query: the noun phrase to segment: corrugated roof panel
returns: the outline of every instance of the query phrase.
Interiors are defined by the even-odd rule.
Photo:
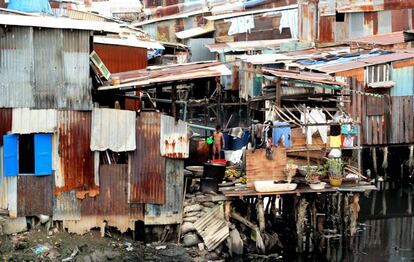
[[[404,43],[404,39],[403,32],[401,31],[399,32],[395,32],[393,33],[376,35],[357,38],[351,39],[350,42],[377,45],[391,45],[395,44]]]
[[[186,122],[180,120],[176,123],[175,118],[165,115],[161,115],[161,123],[160,146],[161,157],[162,156],[170,158],[189,158],[189,146],[188,127]]]
[[[61,168],[60,172],[64,182],[64,186],[56,189],[59,191],[68,192],[74,189],[88,190],[96,188],[94,176],[94,157],[93,153],[90,149],[91,129],[91,112],[69,111],[58,111],[58,127],[60,160]]]
[[[7,134],[10,130],[11,132],[12,124],[12,109],[4,108],[0,108],[0,146],[4,145],[3,144],[3,135]]]
[[[0,107],[34,107],[33,89],[34,83],[33,39],[33,28],[29,27],[14,27],[12,26],[8,28],[0,39],[0,47],[1,51],[0,62],[0,79],[2,79],[0,86]]]
[[[0,47],[2,54],[0,61],[1,70],[0,77],[6,81],[0,85],[0,90],[2,94],[0,98],[0,106],[8,107],[45,108],[87,110],[92,109],[91,84],[89,73],[89,31],[70,31],[58,29],[46,29],[40,30],[39,28],[10,26],[0,41]]]
[[[54,193],[55,195],[53,176],[42,176],[26,175],[18,176],[17,185],[17,216],[36,216],[41,214],[46,215],[53,215],[53,205]]]
[[[119,152],[132,151],[136,149],[135,126],[136,112],[134,111],[123,110],[103,108],[94,108],[92,112],[92,132],[90,149],[93,151],[104,151],[109,149],[115,152]]]
[[[145,225],[159,225],[176,224],[181,223],[182,217],[183,194],[184,170],[184,161],[180,160],[166,159],[165,163],[166,179],[166,184],[167,184],[165,196],[166,201],[164,205],[145,204]]]
[[[70,192],[63,192],[60,196],[56,196],[54,200],[53,213],[53,220],[80,220],[81,218],[81,203],[79,199],[77,199],[75,190]]]
[[[136,137],[137,147],[132,156],[132,162],[130,186],[130,203],[140,203],[163,204],[165,203],[165,192],[166,188],[165,173],[165,158],[161,157],[160,150],[160,123],[161,113],[151,112],[143,112],[137,117],[136,128]]]
[[[57,110],[49,109],[40,109],[18,108],[14,108],[12,115],[12,133],[19,134],[42,133],[54,133],[57,129]]]
[[[9,211],[9,216],[12,217],[16,217],[17,215],[17,176],[13,177],[5,177],[3,174],[3,148],[4,147],[0,146],[0,209],[5,209]]]

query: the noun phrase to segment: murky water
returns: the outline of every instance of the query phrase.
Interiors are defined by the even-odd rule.
[[[407,183],[397,183],[391,182],[387,183],[378,184],[382,189],[376,192],[372,192],[369,196],[361,196],[360,200],[361,210],[359,218],[360,226],[360,230],[356,236],[350,239],[349,243],[344,243],[339,240],[332,239],[322,252],[316,252],[308,256],[303,255],[292,259],[287,258],[286,260],[297,261],[345,261],[360,262],[373,261],[377,262],[386,261],[414,261],[414,227],[413,198],[414,186]]]

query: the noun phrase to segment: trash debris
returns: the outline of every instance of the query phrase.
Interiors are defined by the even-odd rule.
[[[168,247],[165,245],[161,245],[163,246],[156,246],[155,249],[158,250],[166,249]]]
[[[47,245],[43,245],[39,244],[35,247],[34,252],[37,255],[39,255],[45,252],[50,250],[50,249]]]
[[[125,246],[127,251],[133,251],[133,248],[132,243],[125,241],[124,243],[124,247]]]
[[[62,259],[62,262],[68,262],[73,260],[78,254],[80,252],[78,247],[77,247],[73,250],[72,254],[68,257],[64,259]]]
[[[50,217],[46,215],[39,215],[38,219],[39,218],[41,224],[44,224],[48,222],[50,218]]]

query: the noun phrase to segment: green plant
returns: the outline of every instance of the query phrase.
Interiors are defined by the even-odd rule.
[[[339,158],[338,160],[334,159],[327,159],[327,163],[326,161],[327,168],[330,178],[342,178],[343,176],[344,163]]]

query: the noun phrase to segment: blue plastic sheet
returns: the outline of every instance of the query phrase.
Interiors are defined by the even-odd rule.
[[[47,0],[10,0],[8,5],[8,9],[10,9],[23,12],[34,13],[43,13],[52,14],[51,6]]]

